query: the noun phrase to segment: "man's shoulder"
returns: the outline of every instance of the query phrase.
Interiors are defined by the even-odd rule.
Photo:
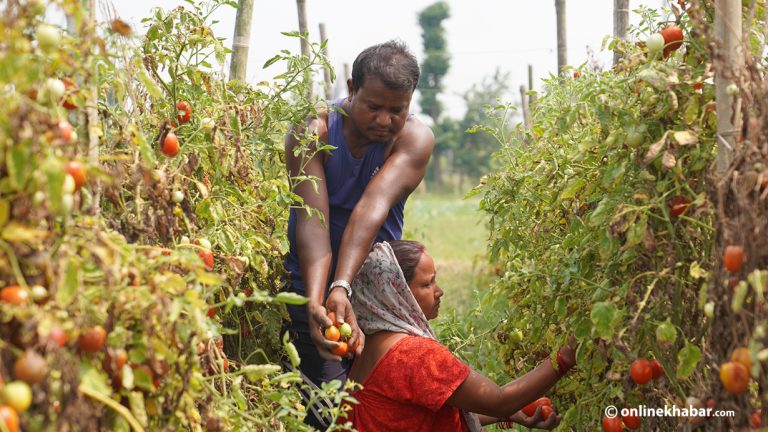
[[[414,148],[423,149],[431,151],[434,146],[435,138],[432,129],[427,125],[417,118],[412,116],[407,121],[396,141],[396,148]]]

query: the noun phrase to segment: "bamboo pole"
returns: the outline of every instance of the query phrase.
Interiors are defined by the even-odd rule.
[[[523,115],[525,128],[527,129],[531,127],[531,119],[529,109],[526,87],[525,85],[520,85],[521,104]]]
[[[738,103],[738,95],[729,95],[727,89],[730,84],[737,85],[738,74],[742,69],[744,62],[742,47],[742,21],[741,0],[716,0],[715,7],[715,38],[720,59],[715,62],[715,77],[717,120],[717,133],[718,149],[716,165],[716,171],[719,177],[725,174],[732,161],[741,115]]]
[[[528,66],[528,88],[532,91],[534,90],[533,79],[532,65],[530,63]],[[531,94],[528,98],[528,103],[529,107],[532,107],[536,100],[536,96],[535,94]]]
[[[301,52],[303,56],[309,60],[310,56],[309,42],[308,39],[309,35],[307,23],[306,0],[297,0],[297,7],[299,26],[299,31],[303,36],[301,40]],[[304,79],[308,84],[308,98],[312,99],[314,92],[313,86],[311,82],[311,75],[308,68],[304,75]]]
[[[558,76],[562,76],[563,70],[567,63],[567,49],[566,26],[566,7],[565,0],[555,0],[557,27],[557,47],[558,69]]]
[[[617,39],[625,40],[627,35],[627,31],[629,20],[629,0],[614,0],[614,37]],[[622,53],[614,49],[613,58],[613,64],[616,65],[621,60]]]
[[[325,90],[325,94],[327,101],[333,98],[332,91],[331,72],[329,67],[324,67],[323,70],[324,74]],[[319,23],[319,29],[321,42],[325,44],[323,48],[323,56],[328,60],[328,52],[327,41],[326,28],[325,23]]]
[[[229,77],[230,80],[235,80],[245,81],[246,77],[248,53],[249,49],[250,31],[253,12],[253,0],[239,0],[239,6],[237,12],[232,47],[232,53]]]

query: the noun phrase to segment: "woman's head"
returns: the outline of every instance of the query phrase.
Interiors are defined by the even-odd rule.
[[[439,314],[440,299],[443,293],[436,281],[436,271],[434,261],[426,252],[424,247],[420,242],[405,240],[398,240],[389,242],[408,285],[427,319],[434,319]]]

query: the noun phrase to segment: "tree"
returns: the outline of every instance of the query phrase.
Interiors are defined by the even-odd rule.
[[[442,106],[438,98],[443,89],[442,81],[449,68],[450,57],[446,51],[446,42],[442,21],[450,16],[449,7],[445,2],[439,1],[422,10],[418,15],[419,23],[422,28],[422,37],[425,56],[421,66],[421,77],[418,87],[421,93],[420,102],[422,111],[431,117],[435,126],[439,124]],[[433,180],[436,184],[442,184],[442,173],[440,167],[440,160],[444,149],[437,143],[434,151],[432,168]]]

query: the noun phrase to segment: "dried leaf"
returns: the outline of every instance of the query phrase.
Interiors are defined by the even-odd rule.
[[[665,168],[670,169],[672,169],[676,164],[676,159],[674,155],[668,151],[665,151],[662,156],[662,164]]]
[[[660,140],[650,146],[649,149],[644,158],[644,163],[648,163],[655,159],[658,155],[666,143],[668,132],[662,136]]]
[[[687,131],[677,131],[673,133],[674,140],[680,145],[683,146],[690,145],[694,145],[698,143],[698,137],[694,133]]]
[[[116,19],[111,22],[111,30],[115,33],[117,33],[123,36],[128,37],[131,35],[132,31],[131,26],[126,22],[119,19]]]

